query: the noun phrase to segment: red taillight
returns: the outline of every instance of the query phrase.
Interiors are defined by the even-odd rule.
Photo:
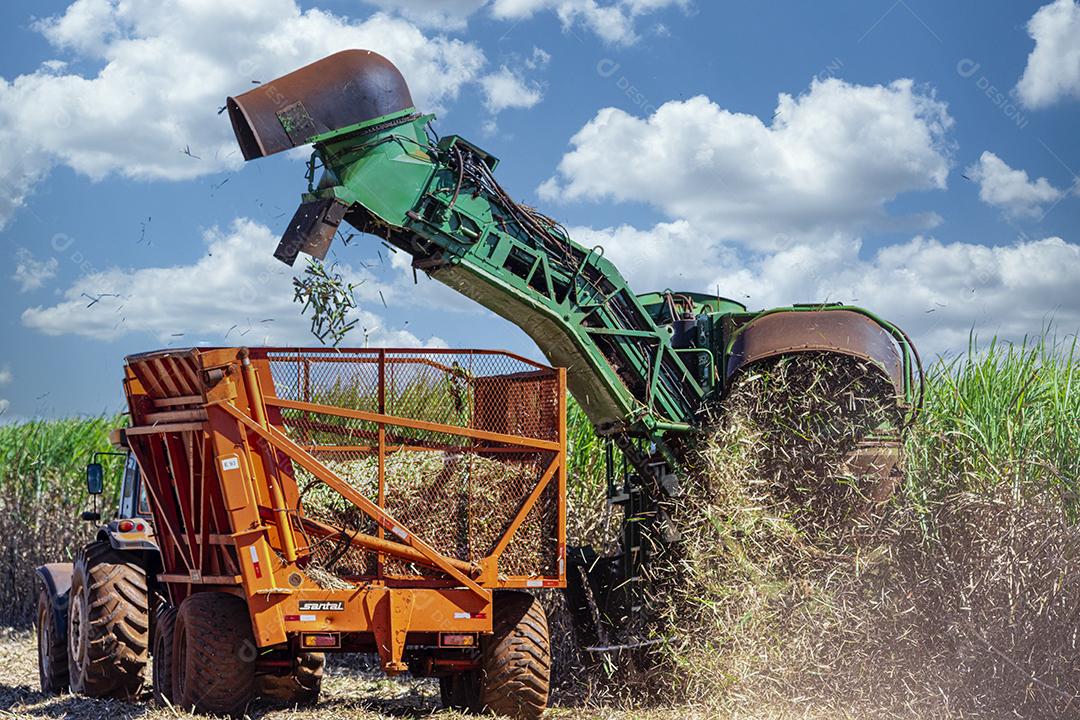
[[[130,532],[134,530],[136,526],[134,522],[130,520],[120,520],[117,527],[119,532]]]

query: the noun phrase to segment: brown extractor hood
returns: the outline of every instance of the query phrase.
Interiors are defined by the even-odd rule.
[[[347,50],[333,54],[240,95],[227,98],[227,107],[234,132],[246,161],[306,144],[313,136],[411,108],[413,103],[409,89],[400,71],[382,55],[366,50]]]

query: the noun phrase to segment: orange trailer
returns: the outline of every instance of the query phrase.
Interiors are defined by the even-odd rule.
[[[285,679],[309,688],[321,673],[320,652],[377,652],[384,672],[439,677],[445,704],[462,709],[487,709],[517,717],[538,717],[546,704],[550,658],[546,616],[529,590],[566,587],[566,373],[505,352],[475,350],[236,348],[198,348],[154,352],[127,357],[124,386],[132,420],[122,439],[139,461],[160,553],[160,566],[149,576],[161,603],[153,626],[154,689],[177,705],[211,713],[238,714],[268,679]]]

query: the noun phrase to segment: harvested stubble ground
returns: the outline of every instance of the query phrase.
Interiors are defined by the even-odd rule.
[[[888,405],[874,400],[883,394],[856,361],[836,363],[809,358],[769,363],[743,379],[730,395],[697,454],[676,512],[683,532],[682,550],[654,572],[653,602],[663,615],[652,632],[663,641],[643,672],[626,661],[608,668],[622,687],[576,681],[592,693],[607,692],[618,704],[644,706],[683,703],[724,716],[750,716],[762,710],[797,717],[808,710],[827,717],[890,718],[1073,718],[1080,715],[1080,650],[1076,629],[1080,608],[1080,533],[1068,517],[1059,487],[1017,481],[1003,465],[1000,478],[980,467],[977,484],[958,466],[942,463],[938,477],[903,482],[888,502],[873,502],[868,487],[852,476],[843,460],[858,438],[889,415]],[[928,438],[919,440],[941,458],[951,454],[949,433]],[[1076,446],[1066,452],[1075,465]]]
[[[248,709],[247,718],[272,720],[381,720],[433,718],[440,720],[464,720],[477,717],[441,709],[437,684],[432,680],[387,679],[369,662],[358,662],[354,657],[329,661],[320,702],[313,708],[282,707],[256,700]],[[35,639],[28,630],[0,630],[0,717],[83,720],[206,720],[205,716],[198,716],[154,705],[148,694],[136,701],[98,700],[73,695],[47,696],[38,691]],[[575,702],[567,704],[557,702],[544,716],[553,720],[667,720],[716,718],[701,709],[676,707],[648,710],[619,710],[590,707]],[[787,716],[762,711],[750,717],[770,720]],[[808,719],[825,720],[823,716],[797,715]]]

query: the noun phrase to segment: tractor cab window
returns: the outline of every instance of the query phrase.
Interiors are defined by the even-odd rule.
[[[151,516],[151,512],[146,491],[146,486],[142,479],[141,474],[137,469],[136,471],[138,478],[138,486],[139,490],[138,497],[138,514],[142,516],[149,517]]]
[[[148,514],[149,510],[140,478],[140,471],[134,455],[129,453],[124,466],[124,473],[121,486],[119,517],[124,518],[134,517],[138,514]]]

